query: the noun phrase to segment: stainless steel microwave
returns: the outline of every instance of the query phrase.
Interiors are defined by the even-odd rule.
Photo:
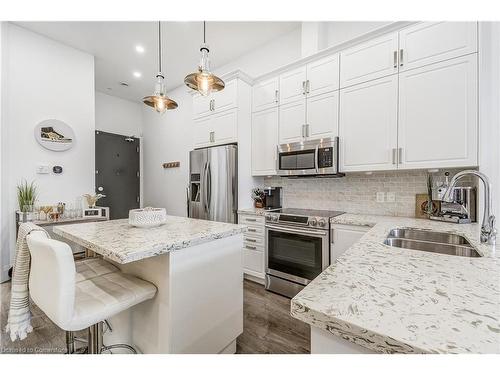
[[[284,144],[279,145],[277,152],[277,173],[279,176],[292,177],[305,177],[309,176],[328,177],[341,177],[345,175],[340,173],[338,168],[339,164],[339,141],[338,137]]]

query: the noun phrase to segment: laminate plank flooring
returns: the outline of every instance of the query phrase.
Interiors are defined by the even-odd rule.
[[[289,313],[290,309],[290,300],[285,297],[266,291],[262,285],[246,280],[244,280],[244,333],[237,338],[237,353],[246,354],[275,354],[310,353],[310,329],[308,325],[291,317]],[[33,317],[32,322],[34,329],[25,340],[12,342],[4,330],[7,320],[10,297],[10,282],[0,284],[0,330],[0,353],[65,353],[65,333],[48,319],[41,310],[32,304],[31,309]]]

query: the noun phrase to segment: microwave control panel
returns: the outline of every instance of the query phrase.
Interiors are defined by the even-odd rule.
[[[318,168],[331,168],[333,165],[333,147],[325,147],[323,148],[319,148],[318,151]]]

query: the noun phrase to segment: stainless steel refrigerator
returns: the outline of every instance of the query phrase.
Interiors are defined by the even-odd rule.
[[[222,222],[237,223],[237,204],[238,200],[237,193],[238,189],[237,172],[237,145],[226,145],[224,146],[213,147],[194,150],[190,152],[190,165],[189,184],[187,190],[187,201],[188,217]]]

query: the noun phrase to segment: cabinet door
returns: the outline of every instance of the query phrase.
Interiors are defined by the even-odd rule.
[[[411,69],[472,53],[477,51],[477,22],[424,22],[400,31],[400,71]]]
[[[233,109],[228,111],[212,115],[211,117],[213,132],[214,130],[213,144],[223,144],[235,142],[237,141],[237,110]]]
[[[210,102],[213,98],[211,95],[207,96],[203,96],[199,94],[195,94],[193,98],[193,116],[195,119],[198,118],[208,115],[211,113],[211,109]]]
[[[280,87],[280,94],[279,96],[280,104],[284,104],[299,100],[305,96],[306,69],[306,65],[298,68],[284,73],[280,75],[279,83]]]
[[[375,79],[398,72],[397,54],[398,52],[398,33],[393,33],[369,41],[353,47],[340,53],[340,86],[341,88]]]
[[[337,90],[329,93],[307,98],[307,138],[314,139],[325,138],[338,136],[338,117],[339,113],[338,108],[339,95]]]
[[[308,96],[312,96],[330,92],[339,88],[339,54],[335,54],[307,64]]]
[[[233,108],[237,106],[237,81],[238,80],[234,79],[226,83],[225,88],[221,91],[212,93],[213,100],[213,106],[212,110],[214,113],[224,111]]]
[[[477,166],[478,125],[477,120],[478,103],[477,92],[477,54],[453,59],[400,73],[399,124],[398,145],[400,149],[400,168],[431,168]]]
[[[279,76],[271,79],[258,83],[253,87],[252,92],[253,112],[275,107],[278,105],[279,97]]]
[[[276,162],[278,139],[278,108],[272,108],[267,110],[261,111],[253,114],[252,119],[251,153],[252,159],[252,176],[272,175],[276,175]]]
[[[194,142],[195,148],[207,146],[211,145],[210,138],[210,134],[213,130],[212,128],[211,115],[194,121]]]
[[[279,106],[279,136],[280,144],[303,141],[305,134],[305,125],[306,117],[305,119],[306,102],[304,99],[299,101]]]
[[[340,151],[340,168],[341,172],[350,171],[367,171],[396,169],[395,151],[397,147],[398,81],[397,75],[386,77],[340,90],[340,116],[339,129]]]
[[[330,264],[333,264],[337,258],[341,256],[346,250],[360,240],[365,233],[370,230],[370,227],[348,225],[332,224],[331,227],[331,235],[330,258]]]

